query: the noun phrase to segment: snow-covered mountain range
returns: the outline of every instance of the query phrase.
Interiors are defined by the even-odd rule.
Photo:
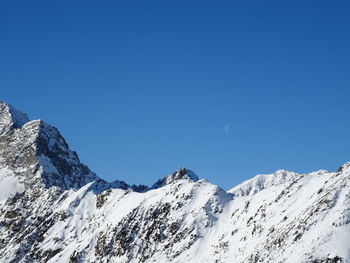
[[[160,180],[150,187],[130,185],[120,181],[106,182],[90,171],[88,167],[80,162],[77,154],[69,149],[68,145],[57,129],[40,120],[29,120],[27,115],[0,101],[0,262],[153,262],[158,263],[171,262],[226,263],[267,262],[350,262],[350,163],[346,163],[335,172],[321,170],[307,174],[299,174],[282,170],[268,175],[259,175],[227,191],[207,181],[199,178],[190,170],[183,168]]]

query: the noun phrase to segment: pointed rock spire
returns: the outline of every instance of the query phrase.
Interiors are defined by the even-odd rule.
[[[29,120],[28,116],[24,113],[18,110],[17,110],[12,106],[2,101],[0,101],[0,135],[12,129],[22,127],[25,123],[29,121]]]
[[[9,105],[4,102],[0,101],[0,167],[13,171],[19,181],[24,183],[28,187],[35,185],[41,185],[46,187],[55,186],[65,189],[75,188],[78,189],[87,183],[99,179],[87,166],[81,163],[76,152],[70,150],[68,145],[63,137],[56,128],[40,120],[29,121],[27,115]]]

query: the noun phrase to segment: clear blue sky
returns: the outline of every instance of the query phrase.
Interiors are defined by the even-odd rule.
[[[205,178],[227,189],[259,173],[270,173],[281,168],[301,172],[306,172],[323,168],[333,170],[350,159],[350,1],[337,1],[2,1],[0,5],[0,98],[28,113],[32,119],[40,118],[59,128],[72,148],[77,151],[82,161],[103,178],[110,180],[118,179],[133,183],[150,184],[181,166],[185,166],[195,171],[201,178]]]

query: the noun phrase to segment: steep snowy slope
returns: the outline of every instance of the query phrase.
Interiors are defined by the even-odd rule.
[[[233,188],[227,192],[205,180],[201,180],[190,170],[182,168],[157,182],[151,187],[141,186],[132,186],[120,181],[109,183],[99,178],[80,162],[76,153],[71,151],[57,129],[41,121],[29,121],[25,114],[0,101],[0,262],[212,262],[350,262],[350,164],[345,164],[336,172],[320,171],[303,175],[281,170],[269,175],[259,175]]]

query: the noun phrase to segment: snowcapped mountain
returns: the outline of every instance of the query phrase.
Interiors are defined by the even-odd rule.
[[[76,153],[70,149],[57,129],[40,120],[29,121],[27,115],[0,101],[0,262],[157,262],[209,262],[350,262],[350,163],[344,164],[337,172],[319,171],[307,174],[299,174],[281,170],[269,175],[259,175],[227,191],[205,180],[201,180],[190,170],[183,168],[156,182],[152,187],[129,185],[120,181],[110,183],[101,179],[80,162]]]

